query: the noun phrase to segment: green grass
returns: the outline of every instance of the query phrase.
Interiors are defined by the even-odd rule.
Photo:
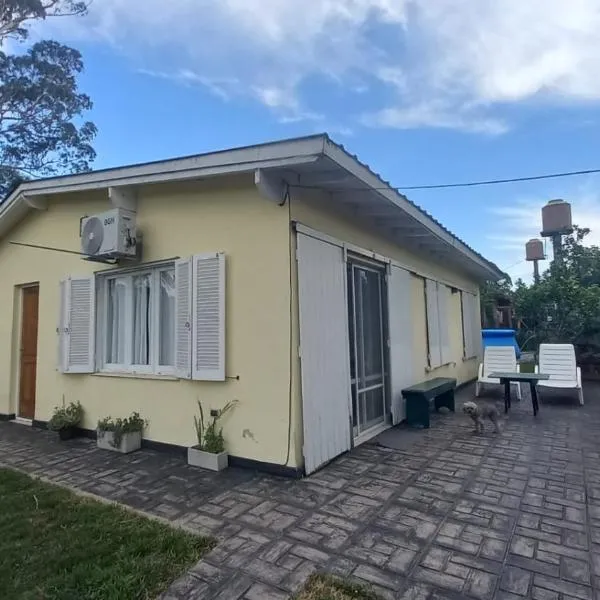
[[[354,583],[347,582],[341,579],[327,575],[315,575],[310,578],[305,587],[295,598],[298,600],[379,600],[378,596],[364,587]]]
[[[154,598],[175,579],[213,547],[212,540],[175,529],[122,508],[78,496],[64,489],[35,480],[25,475],[0,468],[0,599],[15,600],[133,600]]]

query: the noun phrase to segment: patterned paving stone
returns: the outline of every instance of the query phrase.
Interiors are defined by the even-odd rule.
[[[367,565],[359,565],[353,573],[353,576],[370,584],[374,584],[394,590],[399,588],[402,582],[402,580],[394,574],[389,573],[381,569]]]
[[[353,493],[344,492],[339,494],[322,508],[322,510],[335,516],[345,518],[352,520],[363,521],[375,515],[381,507],[381,501],[376,499],[365,497],[361,495]]]
[[[215,536],[219,543],[208,556],[175,581],[161,600],[281,600],[293,597],[313,572],[326,572],[368,584],[385,600],[600,600],[600,386],[586,383],[586,406],[580,407],[566,401],[543,402],[538,417],[534,418],[525,388],[523,402],[515,402],[500,434],[473,435],[471,424],[459,413],[433,416],[430,430],[399,429],[396,450],[370,442],[346,454],[321,471],[304,480],[290,480],[233,468],[217,474],[188,467],[181,458],[145,450],[126,456],[99,451],[90,440],[80,439],[60,444],[52,433],[0,422],[0,463],[131,506],[196,532]],[[472,398],[472,389],[461,390],[457,401]]]
[[[244,600],[287,600],[290,596],[290,595],[275,588],[258,583],[254,583],[243,596]]]
[[[356,544],[349,547],[345,552],[346,556],[354,560],[364,562],[397,573],[406,575],[419,552],[419,546],[414,542],[386,530],[366,531],[356,540]]]
[[[510,566],[503,571],[500,585],[501,589],[521,596],[527,596],[532,579],[531,572],[514,566]]]
[[[296,526],[287,530],[286,535],[290,538],[330,550],[336,550],[347,544],[351,537],[359,527],[359,523],[322,513],[314,513],[305,519],[300,520]]]

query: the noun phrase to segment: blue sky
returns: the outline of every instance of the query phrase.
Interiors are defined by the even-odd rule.
[[[396,186],[405,186],[533,175],[600,167],[600,0],[494,0],[175,0],[95,0],[86,18],[58,19],[42,24],[34,34],[58,38],[82,50],[87,70],[79,83],[96,103],[90,116],[99,127],[97,168],[202,152],[325,131]],[[531,272],[523,259],[525,242],[541,230],[541,206],[556,196],[572,201],[575,222],[593,228],[593,242],[600,242],[600,178],[592,176],[478,188],[406,192],[408,196],[480,252],[516,277]]]

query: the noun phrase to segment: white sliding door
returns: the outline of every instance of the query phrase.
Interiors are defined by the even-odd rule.
[[[351,447],[350,388],[348,326],[348,313],[346,297],[346,269],[343,248],[298,232],[297,237],[300,342],[301,348],[301,371],[303,414],[305,472],[309,474]]]

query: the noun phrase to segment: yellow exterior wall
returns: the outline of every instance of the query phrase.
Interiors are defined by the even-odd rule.
[[[217,408],[234,398],[240,402],[224,421],[224,432],[230,454],[276,464],[284,464],[288,449],[288,424],[290,401],[290,275],[288,210],[260,197],[250,177],[207,183],[151,186],[138,190],[138,226],[143,233],[144,262],[218,251],[227,255],[226,308],[226,359],[228,376],[240,378],[219,382],[199,382],[186,380],[58,373],[56,329],[59,305],[59,280],[70,275],[84,275],[103,268],[73,255],[9,245],[9,240],[79,251],[79,217],[111,209],[105,191],[51,197],[48,210],[32,213],[0,242],[0,350],[0,415],[18,412],[18,342],[20,293],[15,286],[38,281],[40,286],[36,420],[47,421],[64,394],[66,402],[80,400],[85,407],[84,427],[94,429],[98,419],[107,415],[126,416],[135,410],[150,422],[145,434],[148,439],[186,446],[195,443],[193,417],[197,412],[197,398],[208,408]],[[299,454],[293,438],[289,466],[294,466]],[[292,430],[298,429],[298,422],[292,422]]]
[[[234,398],[240,402],[223,423],[230,454],[273,464],[284,464],[288,454],[288,429],[291,433],[287,466],[302,466],[302,418],[300,381],[297,276],[289,225],[290,218],[340,240],[390,258],[412,270],[477,293],[478,287],[470,278],[405,251],[349,219],[329,211],[317,200],[293,196],[291,206],[281,207],[259,196],[251,178],[229,178],[216,182],[148,186],[138,190],[138,224],[144,238],[144,262],[218,251],[227,255],[226,310],[227,339],[226,344],[227,375],[233,378],[223,382],[194,382],[172,378],[59,374],[56,369],[59,281],[70,275],[83,275],[102,269],[101,265],[84,261],[74,255],[14,246],[9,240],[71,250],[79,250],[79,221],[82,216],[102,212],[111,208],[105,191],[51,197],[48,210],[33,212],[0,241],[0,304],[4,309],[0,314],[0,414],[17,413],[20,315],[20,285],[40,282],[36,420],[47,421],[64,395],[66,401],[81,400],[86,412],[83,427],[93,429],[98,419],[108,415],[125,416],[136,410],[150,422],[145,434],[146,439],[186,446],[195,443],[193,420],[199,398],[207,408],[217,408]],[[452,294],[450,339],[454,364],[428,372],[424,291],[422,278],[412,277],[415,382],[434,376],[455,376],[461,383],[476,376],[476,360],[463,362],[460,294]],[[292,374],[290,399],[290,366]]]
[[[302,224],[339,240],[394,260],[413,271],[458,287],[478,295],[478,284],[467,276],[458,272],[454,272],[424,257],[418,256],[393,244],[365,228],[355,221],[327,209],[327,197],[315,195],[310,197],[294,195],[291,206],[292,219]],[[462,319],[460,293],[451,294],[451,306],[449,311],[450,331],[453,364],[445,366],[429,371],[427,367],[427,333],[424,286],[422,277],[412,277],[412,303],[414,354],[413,371],[414,383],[438,376],[455,377],[459,384],[476,378],[478,365],[476,358],[464,362],[463,357]],[[298,394],[300,389],[298,382],[294,388]],[[294,376],[299,377],[298,365]]]

